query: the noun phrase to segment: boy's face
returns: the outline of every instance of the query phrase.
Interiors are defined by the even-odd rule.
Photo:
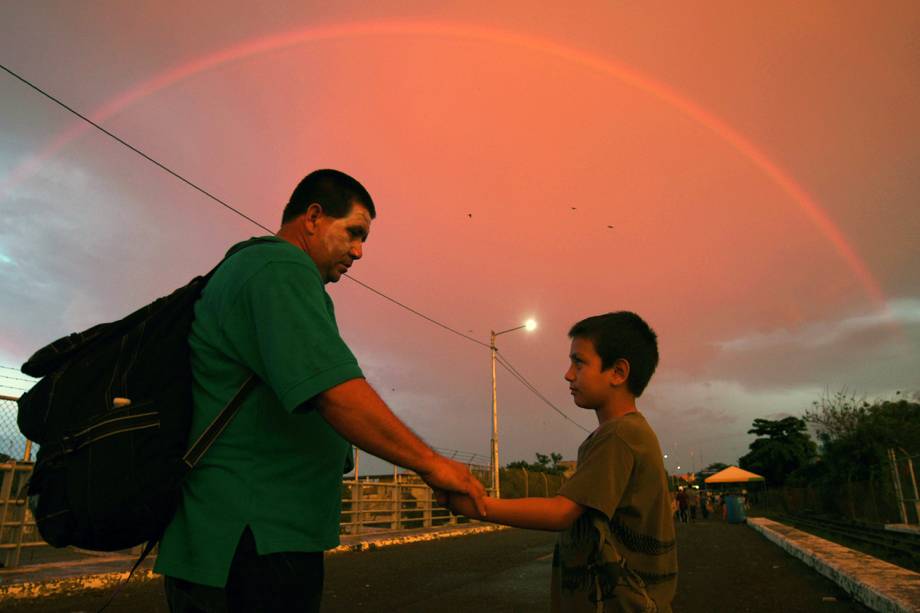
[[[601,358],[597,353],[591,340],[576,337],[572,340],[570,352],[570,366],[564,377],[568,383],[575,403],[579,407],[595,410],[605,405],[613,391],[619,377],[612,366],[609,370],[601,370]]]

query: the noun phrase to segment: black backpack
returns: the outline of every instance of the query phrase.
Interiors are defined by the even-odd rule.
[[[258,383],[253,375],[189,449],[188,440],[192,409],[192,382],[188,340],[194,305],[215,269],[124,318],[63,337],[35,353],[22,367],[22,373],[43,379],[19,398],[18,427],[23,434],[40,446],[28,488],[29,504],[43,539],[55,547],[74,546],[90,550],[115,551],[148,542],[148,551],[161,536],[178,503],[182,479],[231,420],[246,394]]]

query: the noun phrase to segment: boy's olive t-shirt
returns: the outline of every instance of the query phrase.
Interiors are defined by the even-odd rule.
[[[317,412],[301,407],[309,398],[348,380],[364,377],[356,360],[339,335],[332,303],[314,263],[301,249],[276,237],[263,237],[237,244],[209,281],[196,305],[190,336],[194,405],[190,442],[195,440],[253,372],[261,382],[250,394],[231,423],[185,480],[180,505],[160,544],[155,572],[214,587],[224,587],[236,546],[245,527],[251,526],[259,555],[287,551],[321,551],[338,546],[342,472],[351,457],[351,447]]]
[[[676,589],[677,573],[676,545],[671,502],[659,442],[654,432],[640,412],[633,412],[604,423],[580,445],[575,472],[558,493],[585,507],[586,511],[570,528],[560,533],[554,553],[551,594],[551,606],[553,612],[640,611],[668,612]]]

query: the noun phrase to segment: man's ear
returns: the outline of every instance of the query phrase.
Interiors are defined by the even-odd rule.
[[[610,376],[610,381],[612,385],[622,385],[627,381],[630,371],[630,364],[625,358],[617,358],[609,370]]]
[[[324,213],[321,205],[317,203],[311,203],[301,217],[301,222],[303,223],[305,232],[309,235],[315,234],[318,220],[322,217]]]

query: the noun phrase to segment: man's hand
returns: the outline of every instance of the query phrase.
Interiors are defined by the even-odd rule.
[[[485,490],[481,483],[471,474],[466,466],[458,462],[437,455],[433,460],[429,469],[418,472],[422,479],[436,491],[441,490],[451,493],[461,494],[469,497],[473,506],[478,512],[478,516],[486,516],[486,511],[483,499],[485,495]],[[442,498],[438,496],[439,503]]]
[[[311,401],[308,407],[317,410],[333,429],[351,443],[372,454],[399,466],[415,470],[432,488],[469,495],[484,512],[481,500],[485,494],[484,488],[469,472],[466,466],[437,454],[395,416],[375,391],[362,379],[353,379],[331,388],[320,394]]]
[[[450,493],[446,494],[447,500],[446,504],[451,511],[457,515],[462,515],[476,519],[480,519],[484,517],[479,514],[478,510],[472,498],[462,494]]]

